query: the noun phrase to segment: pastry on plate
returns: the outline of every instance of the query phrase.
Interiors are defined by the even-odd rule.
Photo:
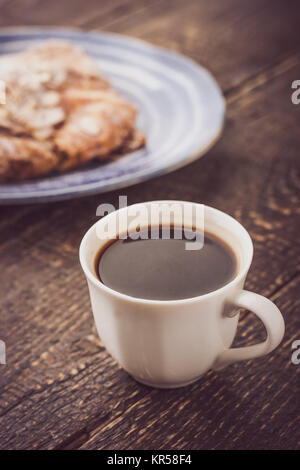
[[[105,160],[112,158],[117,154],[132,151],[144,145],[145,141],[144,135],[136,127],[137,108],[112,89],[108,81],[100,75],[98,67],[94,60],[83,51],[69,43],[54,40],[45,42],[38,46],[21,53],[0,56],[0,79],[5,85],[5,103],[0,105],[0,181],[21,180],[42,176],[52,172],[59,172],[78,167],[94,159]]]

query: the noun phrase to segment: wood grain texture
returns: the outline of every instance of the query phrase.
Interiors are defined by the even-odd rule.
[[[37,206],[1,207],[0,256],[1,269],[0,300],[1,310],[0,337],[7,343],[7,365],[0,368],[0,448],[5,449],[75,449],[295,449],[300,447],[299,416],[299,368],[291,363],[292,341],[300,338],[299,305],[300,256],[299,236],[300,220],[299,107],[291,103],[291,82],[300,77],[298,20],[300,10],[296,2],[268,1],[239,2],[235,0],[207,2],[115,0],[108,2],[87,1],[83,12],[81,2],[47,2],[39,0],[24,0],[22,8],[16,8],[16,1],[0,1],[0,25],[35,24],[75,25],[90,28],[103,28],[136,36],[187,54],[213,71],[220,82],[227,99],[227,120],[222,139],[204,158],[171,174],[120,191],[76,200]],[[96,208],[103,201],[117,205],[119,194],[127,194],[129,204],[152,199],[180,199],[206,203],[231,214],[245,225],[254,240],[255,256],[246,284],[247,288],[272,298],[282,311],[286,322],[286,334],[281,346],[268,357],[231,366],[221,373],[210,372],[200,381],[187,388],[171,391],[159,391],[138,384],[119,368],[102,346],[94,327],[86,284],[78,262],[78,246],[85,231],[96,219]],[[252,344],[264,337],[263,327],[251,314],[243,312],[235,345]]]
[[[32,26],[63,26],[80,27],[94,23],[98,26],[112,22],[117,18],[129,17],[128,15],[142,11],[159,0],[111,0],[107,1],[91,0],[87,0],[83,3],[81,0],[63,1],[55,0],[51,2],[44,0],[4,0],[0,5],[1,11],[0,22],[0,26],[4,27],[29,25]]]

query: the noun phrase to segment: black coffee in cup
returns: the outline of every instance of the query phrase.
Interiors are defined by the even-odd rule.
[[[144,236],[134,240],[130,238],[110,240],[101,250],[96,258],[95,269],[98,277],[103,284],[118,292],[137,298],[156,300],[175,300],[196,297],[216,290],[228,283],[237,275],[237,262],[235,254],[225,242],[213,234],[205,232],[204,243],[201,249],[193,250],[186,249],[186,242],[192,239],[194,232],[173,227],[170,231],[170,239],[161,238],[161,227],[159,239],[151,239],[151,228],[144,228]],[[181,230],[181,238],[177,237]]]

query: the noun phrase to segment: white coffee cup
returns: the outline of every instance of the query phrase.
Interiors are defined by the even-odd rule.
[[[162,388],[173,388],[183,386],[195,381],[210,369],[219,370],[236,361],[252,359],[267,354],[279,345],[284,335],[284,321],[280,312],[276,305],[266,298],[258,294],[243,290],[244,282],[252,261],[253,249],[251,238],[243,226],[230,216],[214,208],[204,206],[205,230],[216,235],[227,243],[235,252],[238,262],[238,269],[236,277],[226,285],[212,292],[192,298],[166,301],[135,298],[118,292],[101,283],[96,274],[95,261],[97,253],[108,241],[99,238],[99,229],[113,217],[120,215],[126,216],[129,206],[107,215],[91,227],[85,235],[80,245],[80,261],[88,283],[92,308],[99,336],[109,352],[122,367],[138,381],[151,386]],[[264,324],[267,332],[267,340],[258,344],[241,348],[230,348],[236,333],[239,316],[239,308],[244,308],[256,314]],[[155,204],[160,206],[177,203],[183,207],[187,205],[201,206],[192,202],[174,201],[154,201],[142,204],[150,211],[151,205]],[[195,226],[195,220],[190,220],[190,227]]]

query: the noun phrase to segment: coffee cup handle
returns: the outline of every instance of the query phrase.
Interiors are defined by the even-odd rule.
[[[269,353],[279,345],[283,337],[285,329],[284,321],[281,313],[275,304],[268,299],[258,294],[249,291],[243,290],[231,302],[234,306],[244,308],[251,311],[257,315],[263,323],[267,332],[267,337],[265,341],[258,344],[240,348],[230,348],[223,351],[220,354],[217,358],[212,368],[216,370],[222,369],[228,365],[237,361],[252,359]],[[226,316],[230,317],[232,316],[229,311]]]

